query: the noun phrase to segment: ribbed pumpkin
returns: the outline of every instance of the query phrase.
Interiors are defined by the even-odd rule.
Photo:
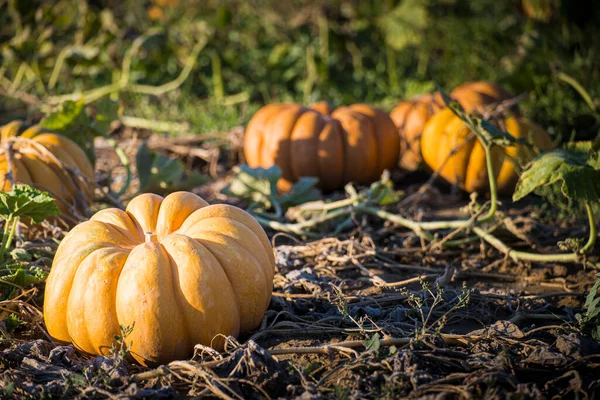
[[[93,193],[94,169],[84,152],[76,143],[61,135],[50,133],[43,133],[43,129],[38,124],[28,128],[20,121],[14,121],[0,128],[1,141],[0,152],[0,189],[6,191],[10,190],[11,182],[9,175],[11,171],[14,182],[27,184],[50,193],[54,197],[61,212],[60,218],[69,226],[73,226],[83,218],[90,203],[93,199]],[[11,156],[8,161],[7,154]]]
[[[431,170],[436,171],[441,168],[440,176],[448,182],[456,185],[468,192],[486,193],[489,189],[488,176],[484,149],[479,141],[459,118],[450,109],[446,108],[430,118],[425,127],[421,139],[421,150],[424,161]],[[531,149],[524,145],[516,145],[505,148],[495,146],[492,150],[492,159],[498,192],[507,195],[512,193],[518,179],[515,162],[529,160],[536,154]],[[510,116],[499,120],[498,124],[515,138],[522,138],[533,145],[541,152],[552,150],[552,143],[548,134],[540,127],[527,119],[516,116]]]
[[[162,363],[191,356],[195,343],[221,348],[223,341],[218,334],[235,336],[258,326],[270,301],[275,267],[272,249],[264,231],[255,219],[243,210],[229,205],[210,205],[192,192],[175,192],[164,198],[154,194],[142,194],[131,200],[125,211],[114,208],[102,210],[69,232],[58,247],[46,285],[44,305],[44,319],[49,333],[56,340],[73,343],[78,349],[91,354],[108,355],[116,335],[120,335],[120,326],[133,326],[133,331],[125,340],[130,344],[132,357],[143,365]]]
[[[420,146],[420,138],[425,124],[429,118],[443,107],[443,101],[438,93],[418,96],[409,101],[401,102],[394,108],[390,114],[391,118],[398,129],[400,141],[400,152],[399,165],[404,169],[410,171],[417,170],[422,161]]]
[[[295,181],[304,176],[319,177],[319,187],[326,191],[339,189],[349,182],[367,184],[377,180],[385,169],[392,169],[397,163],[399,148],[399,140],[394,124],[385,112],[367,105],[360,104],[339,108],[333,111],[322,101],[310,108],[290,103],[268,105],[260,109],[249,122],[244,138],[244,152],[248,166],[268,168],[276,164],[282,169],[282,177],[278,184],[280,190],[287,191]]]
[[[420,149],[420,138],[424,127],[429,118],[445,106],[440,94],[436,92],[415,97],[411,100],[399,103],[391,112],[390,116],[397,128],[400,136],[400,166],[409,171],[415,171],[423,161]],[[467,112],[481,111],[484,106],[512,98],[511,94],[499,85],[489,82],[478,81],[466,83],[457,87],[450,93],[450,97],[458,101]]]

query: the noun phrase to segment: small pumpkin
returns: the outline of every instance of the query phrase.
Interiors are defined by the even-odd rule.
[[[399,103],[391,112],[390,116],[397,128],[400,136],[400,158],[399,163],[402,168],[409,171],[415,171],[423,161],[420,148],[420,138],[424,127],[429,118],[444,107],[444,102],[440,94],[436,92],[415,97],[411,100]],[[511,94],[499,85],[485,81],[467,82],[457,87],[450,93],[450,97],[458,101],[467,112],[481,111],[484,106],[512,98]]]
[[[462,121],[450,109],[445,108],[429,119],[425,126],[421,139],[421,149],[424,162],[431,170],[436,171],[441,168],[440,175],[447,182],[455,185],[468,192],[486,193],[489,189],[485,153],[482,145]],[[492,160],[498,192],[505,195],[511,194],[518,179],[518,174],[514,163],[518,161],[524,162],[533,158],[536,153],[525,145],[518,144],[505,148],[495,146],[492,150]],[[517,116],[508,116],[495,122],[516,138],[523,138],[541,152],[549,151],[553,148],[551,138],[542,128],[525,118]]]
[[[16,183],[27,184],[50,193],[54,198],[61,213],[60,218],[69,226],[73,226],[83,218],[93,198],[94,169],[84,152],[76,143],[64,136],[51,133],[44,133],[43,128],[38,125],[28,127],[20,121],[14,121],[0,128],[0,190],[9,191],[12,184],[11,179]]]
[[[412,100],[399,103],[392,111],[390,115],[399,131],[400,143],[400,151],[399,166],[408,171],[416,171],[422,162],[420,147],[420,138],[425,124],[429,118],[443,107],[443,101],[438,93],[431,93],[415,97]]]
[[[224,342],[217,335],[236,335],[258,327],[271,298],[275,264],[271,245],[263,229],[253,217],[239,208],[228,205],[210,205],[197,195],[187,192],[175,192],[164,198],[154,194],[142,194],[131,200],[125,211],[115,208],[102,210],[69,232],[58,247],[46,285],[44,305],[44,318],[49,334],[58,341],[69,342],[82,351],[98,355],[109,355],[115,335],[120,335],[120,326],[134,326],[131,334],[125,338],[133,358],[143,365],[162,363],[191,356],[196,343],[220,348]]]
[[[310,109],[298,104],[288,103],[267,105],[259,110],[250,121],[245,133],[244,150],[246,161],[251,168],[259,167],[268,168],[276,164],[282,169],[282,177],[278,183],[279,190],[287,191],[295,181],[304,176],[319,177],[319,187],[326,191],[342,188],[348,182],[367,184],[377,180],[384,170],[393,168],[397,163],[399,148],[399,139],[392,121],[385,112],[364,104],[357,104],[332,110],[325,102],[315,103]]]

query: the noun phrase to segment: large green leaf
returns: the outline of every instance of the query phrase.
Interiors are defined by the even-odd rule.
[[[600,140],[596,140],[594,141],[587,141],[571,142],[566,145],[566,149],[586,155],[588,165],[596,170],[600,170]]]
[[[423,32],[427,26],[428,18],[427,10],[426,6],[422,0],[403,0],[390,12],[378,18],[377,24],[383,33],[386,41],[389,46],[395,50],[399,51],[409,46],[419,44],[423,38]]]
[[[233,168],[234,176],[230,184],[223,190],[226,194],[246,200],[256,204],[261,204],[267,209],[273,206],[272,202],[277,193],[277,182],[281,175],[281,171],[279,167],[275,165],[267,169],[263,168],[252,168],[246,165],[240,165]]]
[[[95,118],[94,125],[97,130],[102,133],[106,133],[110,132],[111,128],[110,126],[112,122],[118,120],[122,116],[123,110],[122,106],[119,106],[119,102],[106,99],[101,99],[97,104],[95,112]]]
[[[246,200],[253,204],[253,206],[259,206],[265,209],[278,206],[287,207],[301,204],[321,198],[320,191],[315,187],[319,180],[314,177],[301,177],[292,187],[288,193],[279,195],[277,189],[277,183],[281,176],[281,171],[279,167],[275,165],[267,169],[263,168],[250,168],[247,164],[234,167],[234,176],[231,182],[223,191],[226,194]]]
[[[38,190],[27,185],[15,184],[10,192],[0,192],[0,215],[7,219],[9,216],[23,218],[30,218],[36,223],[40,223],[48,217],[59,214],[59,210],[56,205],[54,200],[48,193]]]
[[[143,143],[138,150],[136,157],[136,166],[138,173],[140,184],[140,192],[153,192],[183,190],[199,186],[207,182],[208,178],[204,175],[199,173],[194,173],[186,174],[184,164],[181,160],[165,156],[157,153],[149,149],[146,143]]]
[[[301,177],[292,187],[290,191],[279,198],[280,202],[282,206],[287,207],[307,203],[305,202],[313,201],[320,198],[320,191],[315,187],[318,182],[318,178],[314,177]]]
[[[522,174],[513,195],[513,200],[517,201],[529,194],[539,187],[559,183],[562,192],[567,198],[592,202],[600,200],[600,170],[587,163],[590,158],[584,153],[578,151],[563,149],[558,149],[538,156]]]

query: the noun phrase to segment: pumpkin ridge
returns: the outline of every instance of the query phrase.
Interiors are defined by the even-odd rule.
[[[119,248],[104,248],[102,253],[97,256],[103,262],[94,264],[85,285],[84,299],[79,306],[84,308],[84,320],[89,340],[92,345],[92,352],[109,355],[115,335],[120,335],[119,323],[117,318],[115,301],[119,275],[129,255],[129,251]],[[98,308],[98,304],[104,305]]]
[[[184,234],[173,233],[165,237],[162,244],[174,267],[173,271],[174,287],[177,301],[183,316],[189,343],[212,343],[218,333],[238,335],[239,331],[240,318],[238,300],[233,287],[223,267],[219,261],[209,249],[197,240]],[[185,273],[186,269],[175,258],[171,247],[176,247],[178,241],[182,241],[186,245],[193,248],[196,253],[191,259],[198,261],[198,268],[189,268],[192,273],[200,271],[201,284],[205,289],[219,291],[218,295],[226,299],[220,306],[222,313],[216,316],[208,312],[205,297],[207,292],[199,287],[194,291],[181,283],[190,283],[190,277],[183,281],[182,276],[189,275]],[[203,319],[203,330],[193,326],[199,318]],[[183,261],[187,259],[190,249],[186,248],[184,252]],[[200,316],[189,315],[191,308],[193,314],[200,312]],[[210,334],[205,334],[204,330],[212,330]],[[215,322],[215,318],[223,318],[219,321]],[[215,278],[213,274],[222,275]],[[192,279],[197,281],[198,277],[192,277]],[[222,309],[229,306],[231,310]],[[207,260],[206,255],[213,258]],[[232,321],[234,326],[228,326]],[[225,281],[226,287],[221,286]],[[212,289],[218,285],[219,289]],[[200,294],[199,298],[193,297]],[[181,303],[185,299],[185,304]]]
[[[286,179],[292,183],[298,179],[294,173],[294,168],[292,167],[293,163],[293,151],[291,151],[293,134],[300,119],[308,110],[304,110],[304,107],[301,107],[295,119],[289,132],[289,136],[287,139],[289,143],[289,147],[288,149],[289,153],[287,157],[284,157],[284,161],[287,165],[287,168],[290,174],[290,179]],[[282,178],[284,175],[282,167]],[[281,147],[278,148],[281,149]]]
[[[177,309],[180,310],[181,315],[183,322],[182,327],[185,334],[185,341],[189,344],[191,340],[191,332],[185,317],[182,311],[185,306],[181,301],[178,295],[183,291],[180,284],[180,273],[179,268],[175,260],[165,246],[163,246],[162,241],[158,244],[162,249],[166,256],[169,261],[169,267],[170,267],[173,296],[174,301],[177,306]],[[170,235],[166,235],[165,239],[169,237]]]
[[[184,234],[189,229],[203,220],[207,218],[222,217],[233,219],[243,224],[247,227],[257,236],[269,258],[271,269],[271,280],[273,279],[275,264],[273,251],[268,237],[262,228],[252,216],[244,210],[234,206],[223,204],[213,204],[204,208],[197,210],[188,217],[178,232]]]
[[[178,230],[192,213],[209,205],[208,203],[199,196],[191,192],[179,191],[171,193],[164,198],[160,204],[158,211],[156,215],[155,234],[161,239],[169,234]]]
[[[133,245],[131,248],[144,241],[144,233],[137,222],[134,218],[133,219],[131,214],[116,208],[108,209],[100,210],[90,218],[90,221],[96,221],[107,224],[114,228],[125,237],[129,239]],[[131,231],[128,226],[121,226],[116,223],[120,222],[130,222],[131,228],[132,226],[137,234],[137,238]],[[115,216],[115,213],[117,218],[120,218],[124,221],[115,220],[115,218],[110,218]]]
[[[125,210],[130,216],[141,228],[143,233],[148,232],[156,232],[157,217],[159,213],[160,206],[164,198],[158,195],[150,193],[145,193],[136,197],[130,201]]]
[[[241,322],[240,326],[242,331],[247,331],[255,327],[261,321],[254,321],[260,309],[260,317],[265,310],[261,310],[263,301],[254,301],[251,305],[248,301],[242,302],[239,296],[246,296],[249,298],[259,298],[264,291],[264,282],[259,282],[255,285],[247,280],[242,281],[235,279],[233,274],[242,271],[234,271],[233,267],[230,265],[232,260],[226,258],[230,254],[239,254],[240,252],[231,250],[234,244],[244,249],[244,253],[248,253],[237,241],[229,239],[231,238],[218,232],[210,231],[201,231],[197,233],[205,233],[199,237],[190,236],[208,249],[215,257],[219,262],[228,278],[233,288],[239,308]],[[257,271],[246,274],[245,279],[250,279],[256,275]],[[249,290],[253,290],[256,295],[247,296]],[[251,265],[251,263],[245,263],[240,259],[240,265]],[[227,247],[227,251],[218,251],[223,247]],[[260,262],[254,264],[261,270]],[[258,290],[258,285],[263,286],[262,291]],[[215,241],[218,237],[222,242]],[[252,318],[249,320],[245,319]]]
[[[245,242],[239,239],[248,235],[252,235],[256,240],[260,246],[262,246],[261,241],[254,232],[243,223],[233,219],[224,217],[212,217],[204,219],[194,226],[191,233],[189,233],[189,237],[194,238],[194,233],[199,232],[205,232],[218,234],[229,238],[246,250],[248,254],[256,263],[256,265],[260,266],[260,272],[264,280],[266,292],[272,291],[272,286],[268,284],[274,279],[265,268],[272,267],[267,255],[265,259],[260,259],[256,257],[254,250],[250,245],[246,245]],[[242,230],[240,235],[231,234],[228,232],[224,232],[223,225],[229,223],[234,227]],[[215,227],[210,225],[213,219],[218,221],[214,221],[219,227]],[[268,303],[264,305],[265,309],[270,305]]]
[[[91,277],[94,267],[97,263],[97,259],[103,254],[107,252],[107,248],[99,248],[88,255],[78,264],[73,277],[71,285],[71,289],[68,294],[65,313],[66,321],[65,321],[70,342],[76,344],[76,347],[86,353],[93,353],[93,347],[85,319],[85,297],[87,289],[87,284]]]
[[[46,283],[46,287],[44,305],[44,312],[46,323],[46,327],[51,336],[63,341],[69,341],[70,336],[67,327],[67,308],[69,295],[72,289],[74,279],[80,265],[93,253],[106,247],[104,243],[94,242],[85,246],[79,247],[73,252],[57,259],[58,251],[54,262],[66,263],[67,268],[63,267],[60,271],[50,274]],[[60,295],[66,291],[67,295]],[[52,315],[52,318],[48,318],[47,315]],[[55,314],[59,314],[58,318]]]
[[[162,363],[166,361],[185,357],[188,352],[188,347],[170,339],[174,337],[178,338],[182,337],[185,323],[181,312],[176,306],[175,295],[172,282],[168,281],[173,279],[171,261],[164,247],[160,243],[150,242],[144,242],[133,249],[121,271],[118,281],[116,296],[117,319],[122,326],[135,326],[128,339],[131,346],[130,354],[143,365]]]
[[[319,135],[325,127],[325,123],[323,120],[323,116],[317,111],[312,109],[308,109],[299,115],[290,131],[290,147],[295,145],[294,135],[297,129],[304,129],[305,122],[302,117],[313,115],[317,118],[313,131],[313,134],[308,138],[313,142],[314,146],[315,154],[309,156],[311,166],[316,167],[317,172],[316,177],[320,176],[319,165],[317,161],[319,146]],[[313,176],[313,175],[305,172],[305,165],[298,166],[298,162],[300,154],[291,150],[288,159],[290,171],[292,177],[291,181],[296,182],[301,176]],[[317,127],[320,127],[318,134],[314,135]],[[308,145],[304,143],[303,147]],[[305,138],[301,140],[307,140]]]
[[[289,107],[284,107],[281,111],[270,116],[265,122],[265,140],[266,146],[262,148],[261,162],[263,167],[267,168],[273,164],[279,165],[282,173],[281,176],[284,181],[290,181],[291,173],[291,166],[289,162],[289,157],[291,145],[291,130],[279,128],[279,125],[293,128],[297,121],[300,115],[304,113],[304,107],[297,105],[292,105]],[[277,162],[284,159],[283,163]]]
[[[347,163],[345,151],[343,129],[338,120],[331,118],[329,115],[324,117],[325,124],[318,137],[317,158],[317,167],[319,171],[319,185],[325,190],[332,190],[342,185],[344,178]]]

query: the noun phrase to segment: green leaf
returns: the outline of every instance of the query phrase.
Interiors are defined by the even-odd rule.
[[[118,102],[107,99],[103,99],[99,101],[96,108],[95,119],[94,125],[98,131],[104,134],[108,134],[112,128],[110,126],[112,122],[119,119],[122,114],[123,110],[122,106],[119,106]]]
[[[281,175],[281,170],[275,165],[267,169],[261,168],[251,168],[246,165],[240,165],[233,168],[234,176],[231,183],[227,187],[223,189],[223,193],[255,203],[261,204],[267,209],[272,206],[272,200],[277,194],[277,182]]]
[[[70,57],[76,60],[90,60],[98,56],[101,50],[97,47],[87,46],[75,46],[70,49],[69,53],[69,57]]]
[[[10,253],[10,255],[14,261],[31,261],[32,259],[32,255],[26,250],[22,248],[14,248]]]
[[[60,212],[53,198],[46,192],[44,192],[27,185],[17,184],[8,192],[0,192],[0,215],[6,218],[10,217],[27,218],[31,218],[34,223],[40,223],[48,217],[59,214]]]
[[[366,350],[369,350],[378,351],[381,345],[380,341],[380,337],[379,333],[375,333],[368,339],[363,341],[363,345],[365,346]]]
[[[600,299],[599,295],[600,285],[600,274],[597,274],[597,279],[593,286],[590,290],[586,298],[586,301],[584,305],[584,309],[588,311],[589,311],[593,304],[594,304],[595,300]]]
[[[152,153],[146,143],[144,142],[139,148],[136,154],[136,167],[138,175],[140,186],[140,191],[144,191],[141,189],[148,187],[149,183],[151,179],[151,170],[153,158]]]
[[[197,183],[198,185],[206,182],[207,178],[200,174],[195,174],[185,177],[185,167],[182,161],[177,159],[161,155],[149,149],[146,143],[140,146],[136,155],[136,163],[140,184],[140,191],[145,192],[153,192],[169,190],[171,191],[181,187],[189,187]]]
[[[600,200],[600,172],[589,165],[586,155],[577,151],[558,149],[538,156],[522,174],[513,195],[513,200],[517,201],[529,194],[539,187],[560,183],[560,189],[567,198],[592,202]]]
[[[61,104],[58,110],[43,118],[39,124],[43,127],[55,131],[64,131],[75,125],[84,124],[88,121],[84,111],[85,104],[83,99],[76,101],[67,101]]]
[[[280,202],[282,206],[292,206],[307,203],[305,202],[314,201],[320,199],[321,195],[320,191],[315,187],[318,182],[318,178],[314,177],[302,177],[294,184],[289,192],[280,197]]]
[[[301,177],[292,187],[288,193],[278,195],[277,187],[277,183],[281,176],[281,171],[279,167],[275,165],[267,169],[263,168],[251,168],[246,165],[241,165],[233,168],[234,176],[231,183],[223,190],[223,193],[245,200],[255,205],[259,205],[266,210],[280,205],[286,207],[297,205],[316,200],[321,197],[320,191],[315,187],[319,180],[314,177]]]
[[[584,155],[587,159],[587,164],[591,167],[596,170],[600,170],[600,140],[596,140],[594,141],[587,141],[573,142],[569,143],[564,147],[567,149]]]
[[[7,282],[12,283],[16,285],[23,286],[27,286],[32,284],[36,284],[41,282],[46,278],[41,278],[37,276],[28,274],[27,275],[26,271],[19,267],[17,269],[14,273],[7,275],[1,276],[0,279],[3,282]]]
[[[400,200],[400,192],[395,191],[388,171],[385,171],[380,180],[372,184],[368,190],[367,194],[369,201],[370,201],[379,205],[386,205],[395,203]]]
[[[400,51],[409,46],[421,43],[424,31],[427,26],[428,18],[426,5],[420,0],[403,0],[390,12],[378,18],[377,24],[383,33],[387,44],[396,51]]]
[[[41,126],[52,131],[63,135],[75,141],[85,152],[90,161],[94,163],[95,159],[94,144],[93,145],[94,137],[97,133],[93,126],[93,122],[85,112],[85,104],[83,99],[76,101],[67,101],[61,104],[57,111],[51,113],[45,117],[40,122]]]

